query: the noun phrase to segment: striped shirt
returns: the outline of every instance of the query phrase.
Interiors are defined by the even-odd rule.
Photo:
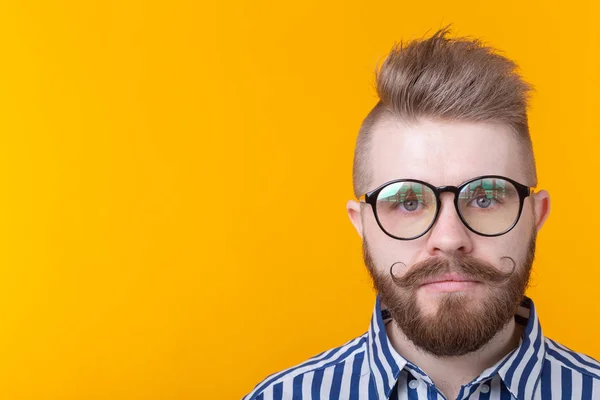
[[[318,399],[380,399],[417,399],[440,400],[445,398],[426,374],[418,367],[405,359],[393,349],[386,333],[385,324],[391,320],[389,312],[381,309],[380,297],[377,296],[369,330],[362,335],[336,348],[325,351],[298,365],[268,376],[243,398],[243,400]],[[487,369],[471,382],[461,387],[457,399],[517,399],[521,400],[538,399],[600,399],[600,363],[584,354],[575,352],[544,336],[532,300],[525,297],[515,317],[517,323],[524,325],[524,332],[518,347],[508,354],[495,365]]]

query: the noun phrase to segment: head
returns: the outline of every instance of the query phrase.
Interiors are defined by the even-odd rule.
[[[428,39],[395,46],[376,72],[377,91],[380,100],[366,117],[359,131],[355,153],[353,177],[355,194],[357,198],[387,182],[397,179],[416,179],[437,186],[458,186],[469,179],[484,175],[501,175],[531,188],[538,185],[526,111],[530,87],[517,73],[515,64],[477,40],[448,38],[448,30],[441,30]],[[377,223],[372,205],[361,201],[348,201],[347,208],[350,219],[362,238],[365,262],[383,302],[389,309],[396,325],[417,347],[438,356],[456,356],[478,350],[493,338],[513,317],[527,287],[534,255],[536,235],[549,214],[549,194],[543,190],[525,197],[518,222],[509,231],[498,236],[484,236],[472,231],[462,222],[454,205],[454,193],[442,192],[436,221],[425,234],[410,240],[400,240],[385,233]]]

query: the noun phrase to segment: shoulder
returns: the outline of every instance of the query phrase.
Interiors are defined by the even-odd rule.
[[[349,341],[339,346],[320,353],[299,364],[281,371],[271,374],[258,383],[250,393],[243,397],[243,400],[267,399],[272,397],[276,393],[281,393],[290,391],[295,386],[301,386],[295,390],[301,389],[306,383],[304,377],[310,377],[310,380],[317,379],[323,380],[324,376],[338,372],[347,363],[351,363],[350,368],[360,372],[364,362],[367,362],[366,357],[367,342],[368,334],[364,334]]]
[[[574,351],[563,345],[547,337],[545,338],[546,350],[546,359],[547,361],[563,370],[571,371],[571,373],[577,373],[599,381],[600,381],[600,362],[597,360],[585,354]]]

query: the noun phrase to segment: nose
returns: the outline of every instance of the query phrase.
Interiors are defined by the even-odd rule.
[[[472,250],[472,244],[470,232],[466,226],[461,221],[453,202],[454,193],[442,193],[440,197],[441,205],[438,216],[427,237],[427,251],[432,256],[446,255],[451,256],[460,253],[469,254]]]

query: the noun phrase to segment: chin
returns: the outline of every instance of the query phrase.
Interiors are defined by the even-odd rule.
[[[440,292],[421,292],[417,294],[418,303],[423,314],[429,316],[434,316],[438,311],[439,306],[442,301],[447,301],[450,299],[464,310],[476,311],[481,308],[477,306],[485,298],[486,294],[482,291],[462,291]]]

